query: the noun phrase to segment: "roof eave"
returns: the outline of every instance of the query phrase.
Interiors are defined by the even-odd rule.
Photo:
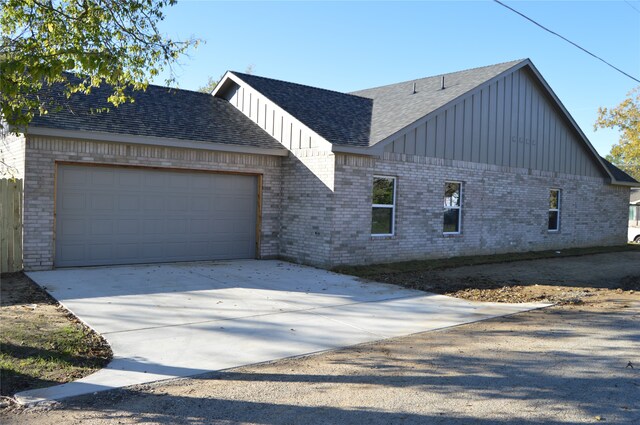
[[[331,149],[332,152],[337,153],[355,154],[358,155],[372,156],[377,155],[371,151],[370,147],[366,147],[348,146],[342,145],[332,144]]]
[[[118,133],[112,133],[91,131],[71,130],[67,130],[35,126],[30,126],[25,133],[27,135],[57,137],[119,143],[123,143],[169,147],[197,149],[203,150],[252,154],[278,156],[287,156],[289,151],[285,148],[265,148],[254,146],[219,143],[182,139],[134,135]]]
[[[614,185],[631,187],[635,187],[640,188],[640,182],[635,181],[637,182],[620,181],[615,179],[611,179],[609,183],[609,184]]]

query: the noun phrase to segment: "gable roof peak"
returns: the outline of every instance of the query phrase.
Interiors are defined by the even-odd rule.
[[[374,100],[369,145],[373,146],[395,134],[405,128],[480,86],[505,73],[531,63],[528,59],[513,61],[412,80],[358,91],[351,93]],[[442,89],[442,78],[444,74],[445,80],[445,90]]]

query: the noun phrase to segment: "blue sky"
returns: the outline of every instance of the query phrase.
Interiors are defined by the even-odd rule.
[[[613,130],[592,131],[599,106],[614,106],[624,99],[627,92],[639,85],[601,62],[491,1],[355,2],[223,2],[182,0],[175,6],[167,9],[162,31],[175,38],[183,39],[194,36],[207,42],[189,53],[175,70],[179,88],[196,89],[204,84],[210,76],[217,78],[227,70],[243,71],[252,64],[254,74],[345,92],[522,58],[530,58],[559,97],[600,154],[606,155],[619,136]],[[640,1],[505,1],[507,4],[640,79]]]

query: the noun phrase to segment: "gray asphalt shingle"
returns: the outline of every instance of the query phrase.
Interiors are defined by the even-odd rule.
[[[106,101],[111,91],[110,87],[105,85],[93,90],[90,95],[74,94],[67,100],[59,83],[42,92],[43,97],[49,99],[48,103],[56,108],[49,114],[35,117],[29,126],[68,130],[78,130],[175,139],[247,146],[272,149],[283,149],[281,144],[225,100],[216,98],[208,94],[153,85],[149,85],[146,91],[130,92],[136,101],[115,107]],[[109,112],[92,112],[103,108],[109,108]]]
[[[255,89],[331,143],[339,145],[360,146],[368,146],[373,102],[371,99],[309,86],[235,72],[231,72]]]
[[[613,164],[603,157],[600,157],[606,166],[609,171],[616,181],[630,183],[639,183],[635,179],[625,172]]]
[[[373,105],[369,145],[374,145],[414,122],[482,84],[524,61],[523,59],[509,62],[424,78],[373,88],[352,92],[351,94],[372,99]],[[446,89],[441,90],[441,79],[444,75]],[[414,83],[416,87],[416,94],[413,93]]]

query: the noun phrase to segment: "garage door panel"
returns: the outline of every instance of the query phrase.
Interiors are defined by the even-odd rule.
[[[130,264],[152,262],[244,258],[255,258],[255,232],[257,209],[257,179],[251,176],[182,172],[116,167],[91,167],[72,165],[60,165],[58,171],[55,266]]]
[[[112,169],[102,168],[98,168],[89,174],[91,178],[90,180],[92,185],[97,188],[102,187],[100,186],[113,187],[116,181],[115,174]]]
[[[137,169],[121,168],[115,169],[111,168],[110,171],[118,177],[116,177],[118,184],[117,189],[125,191],[132,191],[136,192],[140,190],[143,183],[143,175],[141,175]]]
[[[63,175],[59,175],[58,178],[59,182],[63,183],[67,188],[80,187],[86,186],[87,182],[87,174],[86,169],[81,169],[69,169],[68,172]]]
[[[66,239],[71,239],[75,236],[79,237],[83,237],[87,233],[86,220],[81,218],[58,218],[58,228],[57,235]]]
[[[166,198],[162,193],[145,193],[141,198],[142,208],[147,211],[160,210],[165,208],[165,204]]]
[[[105,212],[111,212],[114,210],[116,203],[115,197],[111,194],[91,194],[90,197],[90,206],[92,210],[97,210]]]
[[[140,234],[140,224],[139,220],[135,219],[121,219],[116,221],[115,220],[114,234],[119,236],[126,235],[130,235],[134,236]]]
[[[92,236],[97,236],[95,237],[104,236],[108,236],[110,237],[113,233],[114,227],[112,219],[98,219],[91,222],[90,232]]]
[[[119,211],[138,211],[140,208],[140,200],[139,195],[133,194],[132,193],[126,194],[117,194],[117,203]]]
[[[112,243],[99,243],[93,242],[88,248],[89,260],[94,260],[100,262],[108,261],[110,259],[114,257],[114,247]]]
[[[60,202],[59,204],[62,210],[68,210],[72,211],[77,210],[84,210],[86,202],[86,194],[81,193],[68,192],[70,193],[65,193],[58,197],[58,199]]]
[[[85,260],[86,249],[83,243],[65,243],[57,245],[56,253],[62,256],[69,261],[77,262],[81,262]]]

